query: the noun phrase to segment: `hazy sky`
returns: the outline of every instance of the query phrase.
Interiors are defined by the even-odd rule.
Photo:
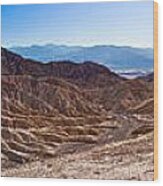
[[[105,44],[108,45],[118,45],[120,46],[125,45],[139,47],[153,47],[153,1],[139,1],[135,2],[127,2],[89,3],[53,4],[31,5],[3,5],[1,10],[2,16],[2,45],[6,47],[17,46],[17,45],[22,46],[26,45],[39,44],[41,45],[49,43],[55,44],[80,45],[88,46]]]

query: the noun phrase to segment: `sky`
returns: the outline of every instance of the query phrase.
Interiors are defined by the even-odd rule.
[[[2,46],[7,47],[18,46],[43,45],[47,44],[68,45],[93,46],[94,45],[107,45],[128,46],[146,48],[148,47],[153,48],[153,1],[137,1],[133,2],[114,2],[92,3],[72,3],[29,5],[2,5],[1,9],[2,31],[1,38],[2,42]]]

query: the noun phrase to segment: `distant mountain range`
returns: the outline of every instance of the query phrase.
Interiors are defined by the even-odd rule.
[[[58,45],[49,44],[47,45],[41,46],[37,45],[33,45],[28,47],[14,47],[10,48],[10,50],[19,54],[26,58],[30,58],[36,60],[41,61],[45,63],[52,61],[60,61],[67,60],[74,61],[78,63],[80,63],[86,61],[93,61],[100,64],[104,65],[108,67],[116,72],[121,71],[122,75],[124,70],[125,71],[129,71],[131,75],[131,70],[134,74],[139,72],[141,74],[145,72],[149,72],[153,71],[153,49],[151,48],[143,48],[123,47],[119,47],[111,45],[100,45],[89,47],[74,46]]]

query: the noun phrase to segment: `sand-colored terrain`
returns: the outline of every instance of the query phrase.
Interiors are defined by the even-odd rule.
[[[153,126],[154,122],[153,109],[153,76],[131,80],[123,79],[105,67],[91,62],[87,62],[82,64],[77,64],[70,62],[63,62],[44,64],[30,60],[23,59],[22,57],[10,52],[2,48],[2,105],[1,150],[2,176],[13,177],[39,177],[93,179],[119,179],[142,180],[153,180],[154,167],[153,156]]]
[[[21,127],[16,129],[9,128],[12,135],[13,133],[13,138],[2,142],[3,151],[2,164],[2,176],[39,177],[70,178],[81,178],[104,179],[128,179],[149,180],[153,180],[153,119],[151,118],[145,119],[138,116],[133,116],[122,118],[116,116],[112,117],[111,116],[101,123],[97,123],[88,118],[86,122],[84,118],[64,118],[64,122],[59,122],[54,118],[48,118],[49,122],[42,116],[42,126],[35,128],[34,125],[38,126],[36,121],[33,126],[34,127],[26,128]],[[2,135],[7,138],[6,127],[2,127]],[[33,117],[28,119],[24,117],[25,120],[34,121],[38,119]],[[49,127],[50,124],[54,126]]]

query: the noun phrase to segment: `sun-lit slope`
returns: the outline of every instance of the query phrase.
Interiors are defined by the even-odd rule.
[[[32,162],[28,164],[25,164],[17,168],[11,168],[5,171],[3,175],[10,176],[33,177],[45,177],[62,178],[66,178],[73,179],[71,178],[86,179],[113,179],[142,180],[153,180],[154,171],[153,166],[153,133],[149,133],[141,136],[137,138],[126,140],[120,142],[107,144],[107,145],[96,146],[82,151],[78,153],[64,154],[61,156],[57,156],[54,158],[50,158],[39,161]]]
[[[47,114],[55,116],[57,115],[74,116],[80,116],[86,114],[93,115],[100,113],[100,107],[86,100],[79,88],[76,86],[64,81],[50,76],[38,77],[23,75],[2,75],[2,108],[8,110],[8,111],[12,110],[14,112],[22,113],[24,107],[24,113],[29,114],[31,113],[36,114]]]
[[[129,108],[129,112],[133,113],[142,114],[149,114],[154,115],[154,100],[155,99],[151,98],[146,100],[145,101],[138,105],[130,109]]]
[[[77,64],[69,61],[57,62],[53,62],[46,64],[27,59],[3,49],[2,50],[2,127],[1,131],[2,135],[2,174],[5,176],[32,176],[66,177],[71,178],[74,170],[76,178],[106,178],[110,179],[115,178],[111,170],[114,162],[111,153],[115,147],[115,153],[120,153],[116,146],[124,148],[124,154],[120,155],[116,154],[116,158],[121,158],[125,170],[129,162],[125,161],[129,147],[127,144],[131,142],[132,147],[141,152],[141,136],[144,144],[146,137],[152,139],[153,125],[153,119],[152,115],[153,109],[152,103],[153,97],[153,79],[144,78],[129,80],[120,77],[105,67],[91,62],[86,62],[81,64]],[[142,164],[141,166],[144,170],[145,156],[150,156],[150,167],[152,167],[152,148],[150,145],[148,154],[148,146],[140,156]],[[120,171],[120,165],[116,165],[119,170],[119,178],[134,179],[138,178],[136,174],[128,177],[126,172],[124,177],[122,171]],[[134,169],[137,164],[139,157],[135,157],[131,153],[132,161],[130,162]],[[112,162],[111,166],[100,158],[108,158],[108,162]],[[36,170],[41,165],[42,171],[38,173]],[[82,175],[78,170],[78,166],[84,171]],[[61,164],[65,164],[67,168],[63,167],[59,168]],[[60,171],[56,171],[54,167],[58,167]],[[153,179],[151,174],[148,179]],[[89,174],[83,170],[89,170]],[[65,156],[65,161],[61,158]],[[96,170],[98,166],[100,166],[99,170]],[[49,172],[49,166],[52,171]],[[97,158],[94,159],[97,153]],[[100,164],[101,161],[105,163]]]

